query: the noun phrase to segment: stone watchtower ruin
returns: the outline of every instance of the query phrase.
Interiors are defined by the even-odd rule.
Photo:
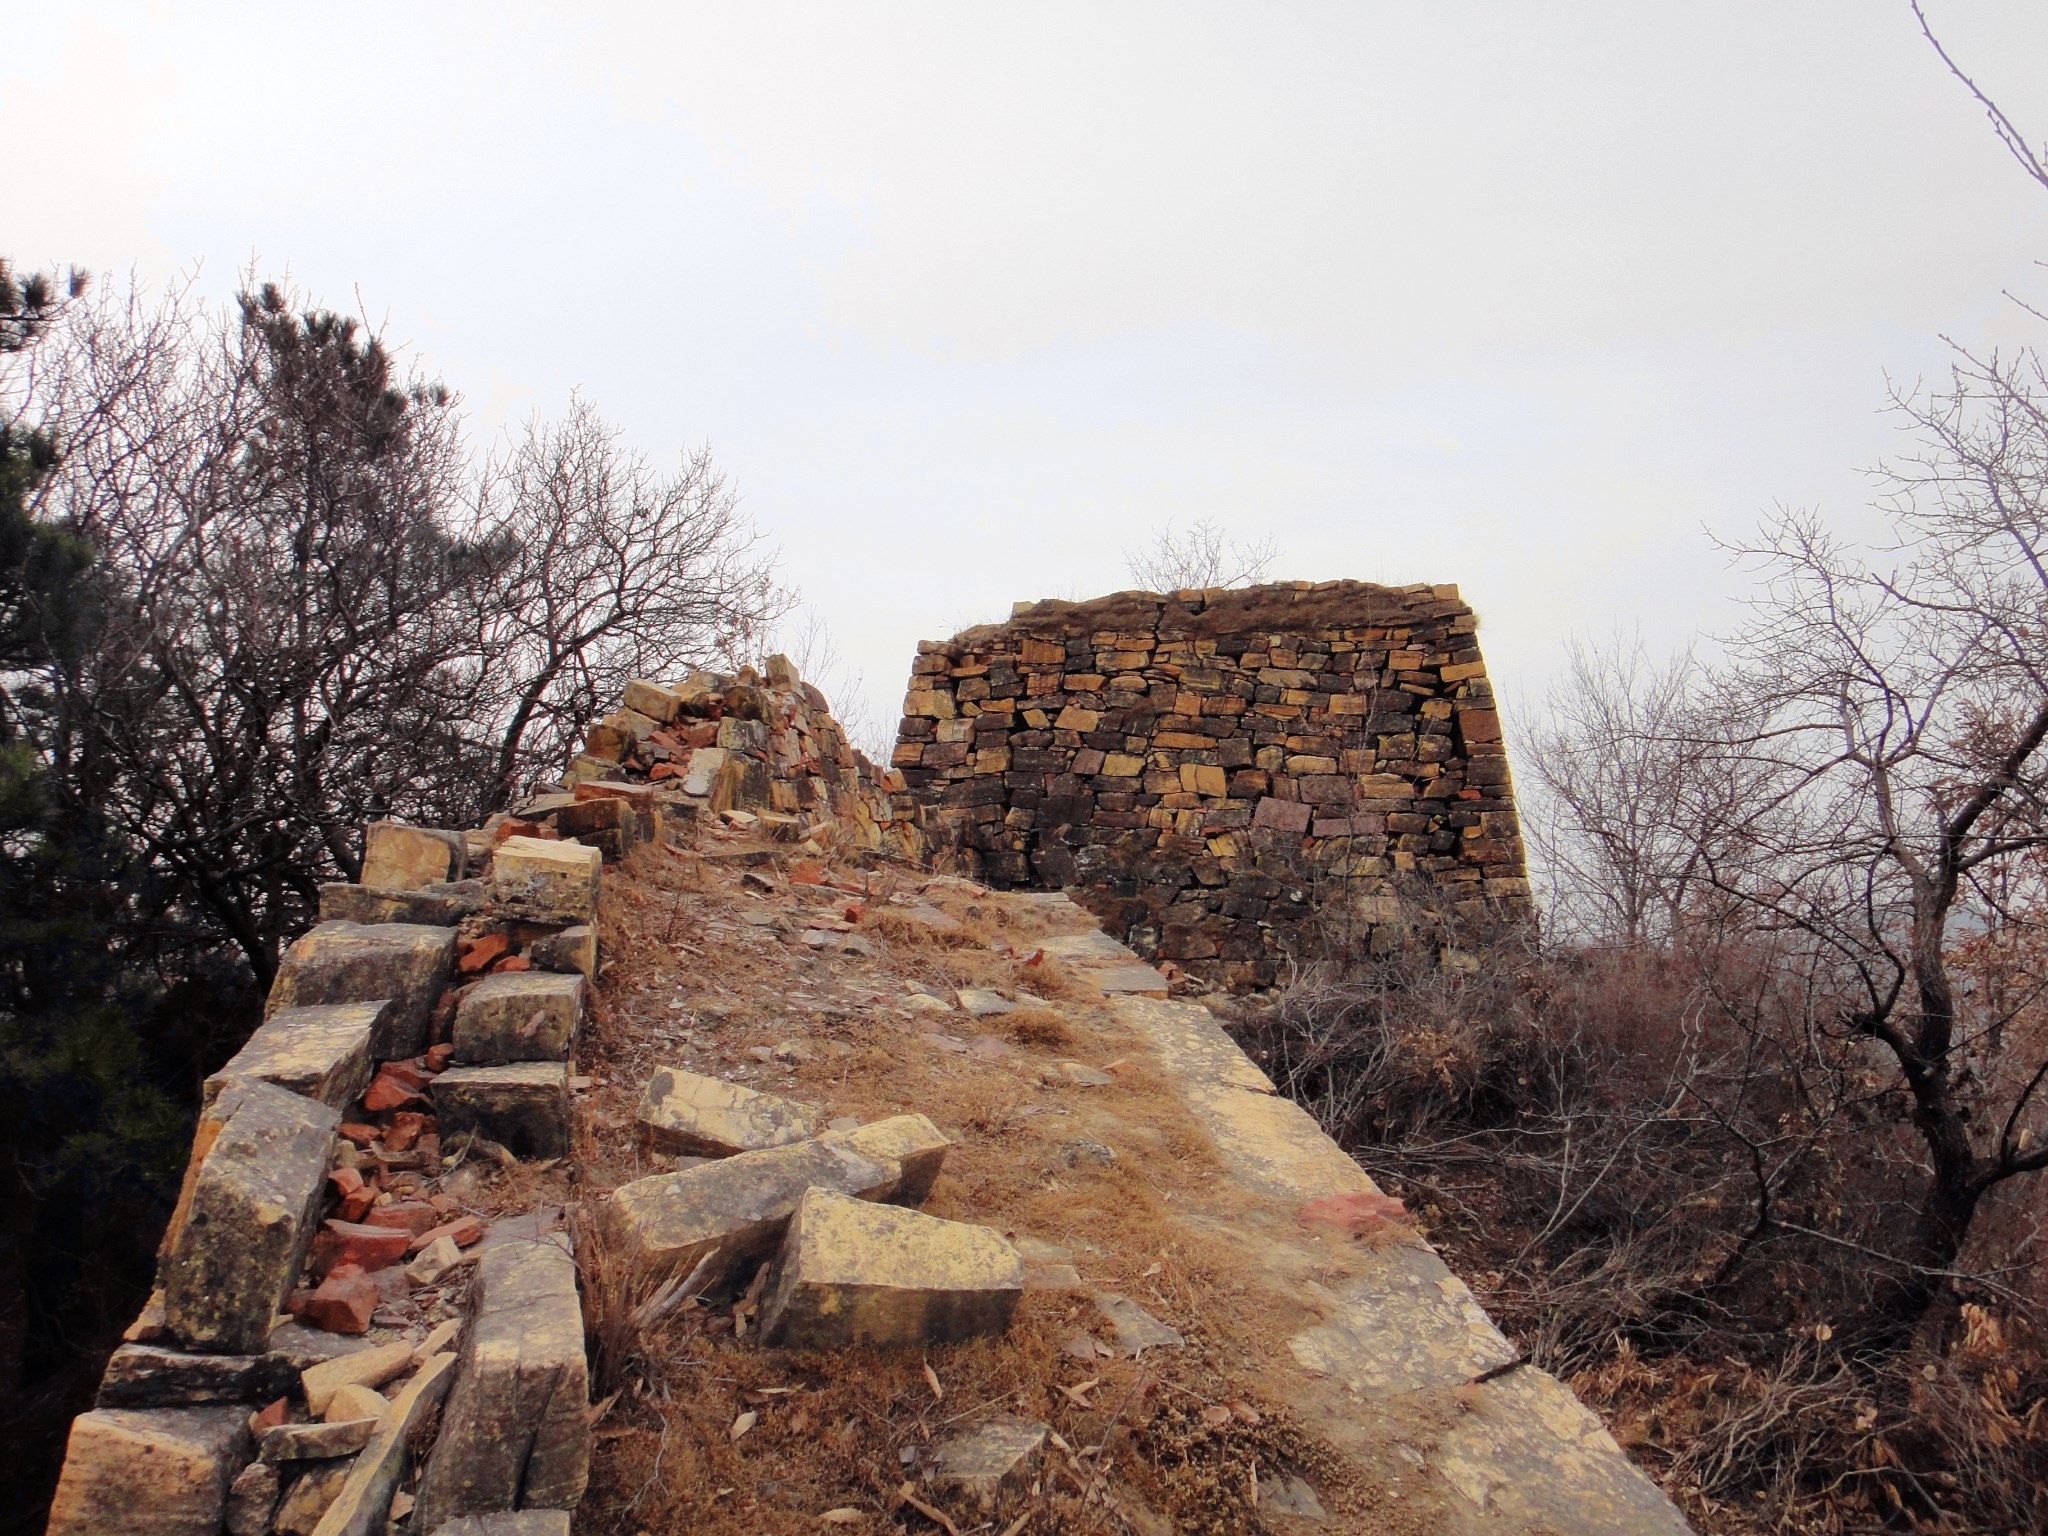
[[[1396,940],[1412,902],[1468,917],[1526,917],[1530,893],[1501,728],[1477,639],[1477,620],[1454,587],[1330,581],[1020,604],[1009,621],[919,645],[893,760],[905,783],[900,810],[923,821],[939,855],[995,887],[1065,888],[1138,951],[1235,986],[1270,984],[1291,956],[1312,948],[1311,914],[1340,915],[1380,948]]]

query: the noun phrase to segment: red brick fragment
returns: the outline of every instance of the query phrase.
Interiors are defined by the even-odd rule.
[[[288,1413],[288,1398],[278,1398],[250,1415],[251,1434],[260,1434],[263,1430],[281,1425],[286,1422]]]
[[[353,1167],[339,1167],[328,1170],[327,1179],[337,1197],[344,1198],[361,1190],[364,1184],[361,1173]]]
[[[415,1111],[400,1111],[393,1114],[390,1125],[383,1139],[386,1149],[392,1152],[403,1152],[413,1147],[423,1135],[435,1129],[435,1122],[431,1116]]]
[[[690,748],[707,747],[715,745],[718,734],[718,724],[714,721],[706,721],[686,727],[680,733],[683,743]]]
[[[315,1237],[311,1256],[315,1274],[331,1274],[335,1269],[351,1266],[363,1271],[381,1269],[402,1261],[406,1253],[411,1234],[403,1228],[361,1224],[329,1218]]]
[[[650,780],[658,781],[672,777],[683,777],[687,770],[673,762],[657,762],[650,770]]]
[[[360,1148],[367,1148],[379,1138],[381,1131],[378,1127],[362,1123],[344,1122],[338,1128],[338,1135]]]
[[[499,932],[458,940],[457,970],[465,976],[478,975],[487,970],[493,962],[509,950],[511,941],[507,934]]]
[[[362,1268],[344,1263],[330,1271],[317,1288],[296,1293],[289,1299],[288,1308],[294,1318],[308,1326],[331,1332],[358,1335],[366,1333],[379,1301],[377,1285]]]
[[[374,1205],[378,1190],[371,1186],[365,1185],[343,1197],[337,1209],[339,1218],[348,1222],[358,1222]]]
[[[424,1094],[428,1075],[408,1062],[385,1062],[362,1099],[366,1112],[378,1114],[409,1108],[425,1108],[427,1103]]]
[[[526,957],[518,955],[506,955],[491,967],[493,974],[527,971],[532,968],[531,963]]]
[[[410,1246],[411,1253],[421,1251],[443,1236],[447,1236],[459,1247],[468,1247],[481,1240],[486,1230],[483,1221],[476,1216],[465,1215],[429,1229],[414,1237]]]
[[[827,883],[826,871],[822,863],[815,860],[796,860],[789,865],[786,872],[786,878],[790,884],[823,885]]]
[[[450,1042],[443,1042],[430,1047],[426,1053],[425,1059],[427,1070],[437,1074],[447,1068],[452,1060],[454,1045]]]
[[[403,1230],[411,1237],[440,1224],[440,1214],[432,1205],[422,1201],[398,1201],[388,1205],[374,1207],[364,1220],[367,1225],[380,1228],[393,1228]]]

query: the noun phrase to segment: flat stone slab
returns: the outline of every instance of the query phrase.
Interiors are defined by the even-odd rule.
[[[452,1149],[458,1137],[473,1132],[501,1144],[519,1157],[535,1159],[558,1158],[568,1154],[570,1134],[570,1103],[566,1062],[526,1062],[501,1066],[451,1068],[435,1077],[431,1086],[442,1147]]]
[[[441,1429],[420,1486],[412,1528],[436,1531],[451,1517],[486,1514],[510,1508],[573,1510],[587,1484],[591,1446],[585,1342],[574,1261],[562,1244],[544,1241],[501,1243],[479,1260],[475,1308],[456,1378],[442,1415]]]
[[[1047,957],[1082,966],[1107,965],[1139,966],[1143,964],[1136,952],[1097,929],[1081,933],[1056,935],[1032,941]]]
[[[1083,975],[1087,983],[1108,996],[1137,995],[1164,999],[1170,995],[1169,984],[1161,974],[1150,966],[1141,964],[1086,970]]]
[[[473,1064],[566,1060],[587,1006],[587,985],[581,975],[528,971],[489,975],[463,989],[453,1024],[454,1060]]]
[[[637,1110],[637,1118],[656,1148],[667,1152],[720,1158],[808,1139],[814,1131],[818,1113],[815,1106],[788,1100],[712,1077],[666,1067],[653,1072]]]
[[[446,1394],[456,1363],[455,1354],[441,1353],[428,1358],[385,1411],[365,1449],[358,1454],[341,1489],[316,1526],[313,1536],[383,1536],[391,1503],[407,1464],[410,1437]]]
[[[1003,1332],[1022,1294],[1022,1261],[1015,1248],[993,1229],[945,1220],[905,1208],[860,1201],[818,1187],[806,1190],[793,1215],[763,1296],[761,1320],[763,1343],[801,1349],[936,1344]]]
[[[373,1057],[383,1060],[414,1056],[423,1048],[429,1014],[451,972],[456,951],[453,929],[400,923],[368,924],[323,921],[294,943],[286,953],[266,1003],[266,1016],[291,1008],[390,999],[394,1009],[371,1044]]]
[[[493,896],[499,903],[535,920],[585,924],[594,921],[602,862],[600,850],[575,843],[513,835],[499,844],[493,856],[490,877]]]
[[[1276,1089],[1265,1073],[1256,1066],[1207,1009],[1198,1004],[1136,996],[1122,996],[1111,1007],[1118,1021],[1136,1027],[1168,1069],[1189,1080],[1202,1080],[1259,1093],[1272,1094]]]
[[[411,1341],[396,1340],[385,1344],[343,1355],[306,1369],[302,1373],[302,1388],[310,1412],[324,1415],[336,1394],[344,1387],[355,1385],[377,1388],[399,1376],[414,1364],[416,1352]]]
[[[1129,1355],[1137,1355],[1150,1348],[1181,1348],[1186,1343],[1179,1331],[1160,1321],[1136,1303],[1117,1293],[1099,1292],[1092,1297],[1097,1309],[1110,1324],[1120,1350]]]
[[[211,1103],[228,1082],[241,1078],[261,1080],[344,1111],[368,1085],[375,1069],[374,1043],[391,1032],[394,1004],[387,999],[355,1003],[286,1008],[271,1014],[232,1059],[203,1083],[202,1103]]]
[[[262,1433],[258,1446],[258,1458],[265,1463],[280,1464],[300,1461],[329,1460],[358,1452],[368,1444],[381,1417],[381,1409],[378,1418],[348,1419],[331,1422],[272,1425]]]
[[[276,1352],[250,1355],[196,1354],[147,1343],[124,1343],[113,1352],[98,1389],[97,1407],[165,1407],[225,1403],[262,1404],[289,1394],[297,1384],[298,1373],[289,1358]]]
[[[409,891],[448,881],[452,874],[461,874],[458,863],[462,855],[460,834],[438,829],[417,828],[390,821],[374,821],[365,826],[365,847],[359,884],[369,888]]]
[[[991,990],[979,988],[963,988],[956,991],[956,999],[963,1010],[976,1019],[997,1016],[1015,1011],[1019,1006]]]
[[[646,1271],[689,1273],[707,1255],[714,1255],[708,1284],[721,1285],[740,1262],[774,1252],[800,1199],[814,1186],[867,1201],[884,1199],[901,1187],[905,1175],[900,1162],[825,1138],[751,1152],[635,1181],[615,1190],[604,1211],[608,1230],[631,1264]]]
[[[895,1204],[914,1206],[923,1204],[940,1172],[951,1143],[928,1117],[918,1113],[890,1117],[848,1130],[828,1132],[821,1140],[874,1159],[899,1163],[901,1172],[896,1185],[876,1198]]]
[[[955,1488],[975,1498],[985,1508],[995,1503],[1000,1495],[1020,1493],[1028,1488],[1049,1432],[1047,1424],[1007,1414],[999,1415],[968,1432],[942,1443],[936,1451],[934,1481],[942,1488]]]
[[[482,909],[487,893],[482,881],[465,880],[418,891],[388,891],[347,883],[324,883],[320,889],[319,917],[321,921],[345,921],[368,925],[396,923],[451,927]]]
[[[238,1405],[140,1410],[101,1408],[79,1415],[72,1423],[65,1461],[49,1514],[48,1536],[215,1536],[221,1526],[231,1483],[248,1456],[247,1409]]]
[[[212,1137],[190,1174],[172,1223],[159,1278],[164,1293],[166,1326],[174,1339],[193,1351],[232,1354],[263,1353],[276,1317],[297,1278],[313,1232],[339,1116],[335,1109],[261,1081],[239,1081],[224,1088],[202,1118],[201,1133]]]

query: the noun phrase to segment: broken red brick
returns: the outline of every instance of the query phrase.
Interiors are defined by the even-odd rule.
[[[374,1207],[364,1220],[367,1225],[379,1228],[393,1228],[405,1231],[409,1238],[440,1224],[440,1214],[432,1205],[422,1201],[398,1201],[388,1205]]]
[[[362,1271],[381,1269],[402,1261],[406,1253],[411,1234],[403,1228],[361,1224],[329,1218],[324,1224],[313,1242],[312,1263],[315,1274],[328,1275],[338,1268],[354,1267]]]
[[[340,1219],[349,1222],[357,1222],[373,1207],[378,1192],[373,1186],[365,1185],[343,1197],[337,1209]]]
[[[344,1122],[338,1128],[338,1135],[360,1148],[366,1148],[373,1144],[382,1133],[377,1126],[351,1122]]]
[[[390,1125],[383,1139],[386,1149],[392,1152],[402,1152],[412,1148],[422,1136],[435,1128],[435,1122],[431,1116],[415,1111],[400,1111],[393,1114]]]
[[[491,963],[510,950],[510,938],[506,933],[487,933],[479,937],[458,939],[457,969],[462,975],[469,976],[481,974],[490,967]]]
[[[786,872],[786,878],[790,884],[823,885],[827,883],[826,872],[823,864],[815,860],[796,860],[789,865]]]
[[[1303,1225],[1318,1224],[1333,1227],[1356,1239],[1390,1235],[1401,1235],[1409,1232],[1409,1214],[1403,1202],[1397,1198],[1374,1192],[1360,1191],[1321,1197],[1305,1203],[1299,1210],[1298,1219]]]
[[[446,1069],[452,1061],[454,1048],[451,1042],[443,1042],[430,1047],[426,1053],[425,1059],[427,1070],[434,1073],[438,1073]]]
[[[286,1422],[288,1413],[288,1398],[278,1398],[250,1415],[250,1426],[252,1434],[260,1435],[263,1430],[281,1425]]]
[[[343,1264],[333,1268],[315,1289],[294,1294],[287,1303],[291,1315],[305,1325],[331,1332],[358,1335],[367,1332],[379,1301],[378,1286],[363,1269],[354,1265]]]
[[[481,1240],[486,1229],[481,1218],[466,1215],[427,1230],[414,1237],[409,1251],[417,1252],[429,1246],[441,1237],[447,1236],[459,1247],[468,1247]]]
[[[362,1100],[365,1110],[375,1114],[410,1108],[425,1108],[427,1103],[424,1096],[428,1075],[420,1068],[402,1060],[383,1063]]]

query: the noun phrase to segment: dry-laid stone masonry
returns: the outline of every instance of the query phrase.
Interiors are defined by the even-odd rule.
[[[998,888],[1065,888],[1142,954],[1231,985],[1268,985],[1303,942],[1303,921],[1340,903],[1383,944],[1399,941],[1404,882],[1433,888],[1432,899],[1467,911],[1526,912],[1529,890],[1498,716],[1477,641],[1477,619],[1452,585],[1391,587],[1343,581],[1020,604],[1010,621],[919,645],[892,763],[907,785],[897,804],[905,819],[924,813],[937,855]]]

